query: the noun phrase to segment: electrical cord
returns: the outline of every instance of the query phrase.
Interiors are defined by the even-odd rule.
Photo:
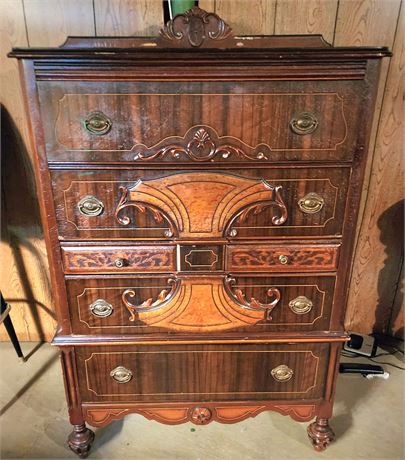
[[[374,359],[373,358],[358,354],[345,351],[342,351],[341,354],[342,356],[350,358],[357,358],[361,357],[366,358],[371,361],[378,364],[390,366],[405,371],[405,368],[391,363],[385,362],[381,362]],[[396,348],[393,349],[396,350],[392,352],[380,353],[374,356],[374,358],[377,358],[383,356],[394,355],[395,353],[399,353],[403,354],[405,353],[401,350]]]

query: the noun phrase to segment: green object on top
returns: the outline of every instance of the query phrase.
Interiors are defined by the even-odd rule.
[[[169,0],[169,1],[171,5],[171,9],[173,17],[178,14],[184,13],[186,11],[194,7],[195,5],[195,1],[193,0]]]

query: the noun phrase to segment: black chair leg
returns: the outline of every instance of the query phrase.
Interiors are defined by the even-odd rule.
[[[24,358],[15,330],[10,317],[8,315],[4,318],[3,322],[10,339],[19,358]],[[2,295],[1,296],[1,313],[3,313],[7,308],[7,304],[4,299]]]

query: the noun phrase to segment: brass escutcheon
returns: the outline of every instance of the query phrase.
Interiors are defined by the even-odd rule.
[[[305,213],[311,214],[319,212],[323,207],[324,205],[324,199],[316,193],[314,192],[310,192],[298,201],[298,205],[301,211]]]
[[[280,365],[270,371],[273,378],[277,381],[281,382],[285,382],[290,380],[293,377],[294,371],[286,365],[282,364],[284,365]]]
[[[80,200],[77,205],[80,213],[85,216],[90,217],[98,216],[103,212],[104,208],[104,203],[99,200],[95,197],[91,195],[87,195]]]
[[[90,114],[84,121],[84,126],[87,131],[92,134],[97,135],[105,135],[110,131],[112,126],[112,121],[102,112],[98,111]]]
[[[299,296],[289,302],[289,307],[294,313],[299,314],[303,314],[307,313],[312,310],[313,305],[312,301],[305,296]]]
[[[122,366],[118,366],[110,372],[110,375],[116,382],[121,383],[125,383],[129,382],[132,378],[133,374],[130,370]]]
[[[293,132],[297,134],[302,135],[309,134],[315,131],[318,126],[318,121],[316,117],[312,114],[308,112],[303,112],[294,117],[290,122],[290,126]]]
[[[106,300],[102,299],[98,299],[90,305],[90,309],[93,315],[99,317],[107,317],[111,315],[113,311],[113,309],[112,305],[107,302]]]

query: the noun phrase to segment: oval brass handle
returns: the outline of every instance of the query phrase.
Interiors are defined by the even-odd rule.
[[[117,268],[121,268],[127,265],[127,263],[126,259],[122,258],[116,258],[114,262],[114,264]]]
[[[77,205],[79,212],[83,215],[87,217],[92,217],[100,215],[104,209],[104,204],[100,200],[95,197],[91,195],[87,195],[80,200]]]
[[[314,192],[310,192],[298,201],[298,205],[301,211],[308,214],[313,214],[319,212],[323,208],[324,204],[324,200],[321,196]]]
[[[100,317],[107,317],[111,315],[113,311],[113,309],[112,305],[107,302],[106,300],[102,299],[97,299],[97,300],[93,302],[90,306],[91,313],[95,316]]]
[[[309,134],[315,131],[318,126],[318,121],[316,117],[311,113],[307,112],[303,112],[294,117],[290,122],[290,126],[293,132],[297,134],[302,135]]]
[[[293,377],[294,371],[286,365],[283,364],[278,366],[271,370],[271,375],[276,381],[280,382],[284,382],[288,381]]]
[[[121,383],[125,383],[129,382],[132,378],[133,376],[132,372],[128,369],[122,366],[118,366],[110,372],[110,375],[116,382]]]
[[[294,313],[299,314],[303,314],[307,313],[312,310],[313,305],[312,301],[305,296],[299,296],[289,302],[289,307]]]
[[[111,129],[112,125],[112,121],[102,112],[98,111],[99,112],[94,112],[89,115],[84,121],[84,126],[87,131],[92,134],[97,135],[104,135],[108,133]]]
[[[279,262],[284,265],[289,263],[289,258],[285,255],[280,255],[279,258]]]

